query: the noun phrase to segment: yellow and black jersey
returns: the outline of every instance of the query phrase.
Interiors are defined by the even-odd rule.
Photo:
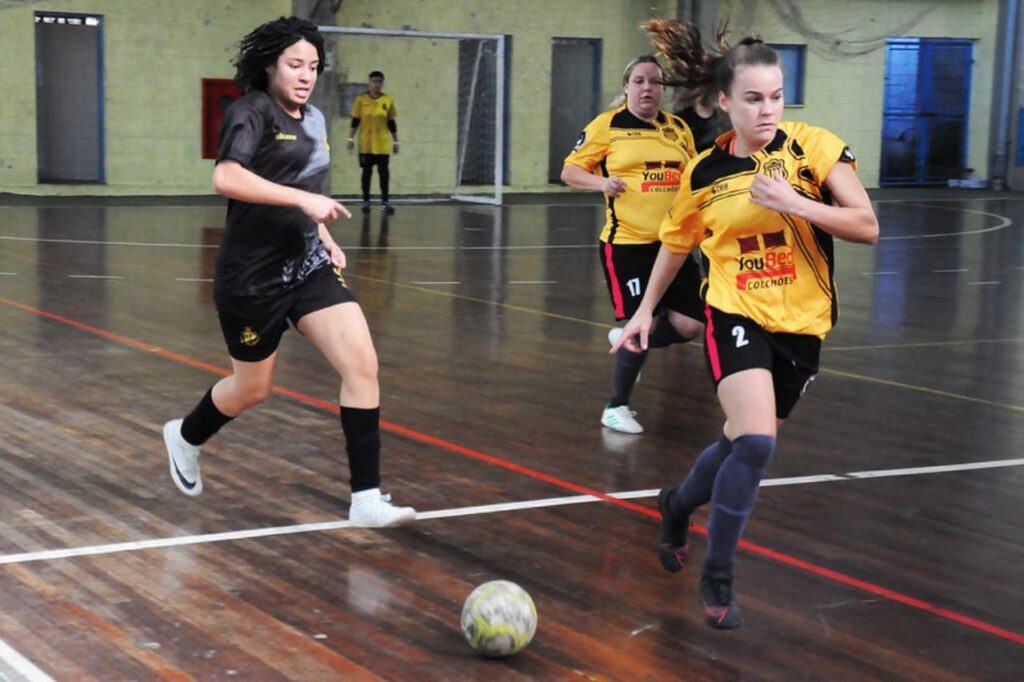
[[[376,98],[371,97],[369,92],[363,92],[357,96],[352,106],[351,117],[359,120],[358,135],[358,154],[390,154],[392,150],[392,137],[387,123],[396,118],[397,114],[393,100],[389,95],[382,93]]]
[[[606,222],[599,239],[604,242],[618,244],[641,244],[657,242],[658,228],[679,187],[682,169],[696,154],[691,130],[681,118],[660,110],[654,121],[648,122],[636,117],[624,105],[598,115],[582,132],[572,152],[566,157],[564,162],[607,177],[616,176],[626,181],[627,189],[616,198],[606,197]]]
[[[669,250],[681,254],[699,244],[706,278],[703,287],[705,301],[716,309],[750,318],[768,331],[816,335],[822,339],[835,323],[838,312],[833,272],[833,236],[800,218],[779,213],[752,203],[749,188],[756,174],[780,173],[802,195],[819,202],[832,203],[824,181],[837,162],[857,163],[844,142],[830,131],[800,123],[782,122],[772,143],[748,158],[735,157],[727,151],[736,133],[728,131],[684,170],[680,189],[660,229],[661,240]]]

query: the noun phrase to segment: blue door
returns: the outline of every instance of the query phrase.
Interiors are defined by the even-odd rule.
[[[907,38],[889,40],[887,46],[882,154],[880,184],[884,186],[945,184],[948,179],[961,177],[966,164],[970,74],[973,45],[967,40]]]

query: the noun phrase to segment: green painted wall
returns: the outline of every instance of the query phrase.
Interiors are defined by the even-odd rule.
[[[291,12],[291,0],[51,0],[0,10],[0,35],[4,35],[4,47],[0,52],[0,88],[5,95],[0,120],[0,191],[64,194],[185,194],[210,193],[211,160],[201,159],[201,79],[233,77],[231,63],[238,39],[262,21]],[[34,12],[43,11],[99,14],[104,17],[103,33],[107,186],[37,185],[35,79]]]
[[[987,173],[990,141],[989,136],[998,10],[998,0],[858,0],[854,2],[835,2],[831,0],[806,0],[799,3],[800,18],[779,15],[780,4],[761,0],[724,0],[721,10],[736,18],[733,36],[735,40],[754,32],[761,33],[768,42],[807,45],[805,106],[786,108],[785,117],[829,128],[846,140],[858,158],[858,175],[867,187],[879,185],[886,37],[957,38],[975,40],[971,93],[967,164],[984,177]],[[821,39],[810,38],[793,27],[796,23],[821,35]]]
[[[200,156],[200,85],[202,78],[230,78],[236,41],[259,22],[293,11],[289,0],[49,0],[1,10],[0,86],[5,94],[0,113],[0,191],[71,194],[208,194],[212,164]],[[734,39],[756,29],[770,42],[808,44],[806,106],[787,109],[786,116],[831,128],[849,142],[860,158],[860,175],[866,186],[877,186],[881,144],[882,96],[886,36],[968,38],[975,41],[968,164],[984,175],[989,153],[989,120],[998,0],[853,0],[843,3],[821,0],[781,3],[764,0],[722,0],[720,9],[734,18]],[[445,0],[344,0],[337,19],[338,25],[399,29],[512,34],[513,40],[510,92],[510,191],[563,191],[547,182],[552,37],[602,38],[602,105],[617,94],[622,68],[631,57],[650,50],[638,24],[649,17],[673,15],[677,2],[666,0],[482,0],[467,3]],[[33,14],[36,10],[98,13],[104,16],[104,40],[107,186],[36,185],[34,33]],[[363,80],[370,69],[379,67],[387,73],[386,89],[397,99],[403,151],[393,164],[394,194],[446,193],[454,176],[457,43],[443,41],[351,38],[338,49],[330,84]],[[332,121],[334,161],[332,192],[350,196],[358,192],[356,161],[343,150],[348,112],[338,112],[335,100]],[[813,36],[825,33],[840,41],[842,50]],[[800,17],[778,14],[797,4]]]

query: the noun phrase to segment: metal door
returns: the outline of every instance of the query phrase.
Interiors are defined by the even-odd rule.
[[[908,38],[888,40],[886,67],[882,156],[880,185],[904,185],[945,184],[949,179],[961,177],[965,170],[967,151],[967,131],[972,53],[974,45],[966,40]]]

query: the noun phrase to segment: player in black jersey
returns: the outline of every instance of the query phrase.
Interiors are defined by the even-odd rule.
[[[226,111],[221,129],[219,154],[213,177],[214,189],[229,198],[226,230],[215,268],[214,299],[234,372],[216,383],[185,418],[172,420],[163,427],[172,479],[182,493],[195,497],[203,491],[198,460],[201,445],[238,414],[270,397],[279,341],[289,322],[313,342],[341,377],[341,423],[346,441],[351,477],[352,501],[349,518],[353,525],[368,527],[396,526],[415,520],[413,508],[393,506],[379,488],[379,392],[376,354],[364,315],[347,287],[342,272],[346,257],[324,225],[340,216],[351,217],[345,206],[321,193],[330,162],[323,114],[308,102],[324,63],[323,39],[314,24],[295,17],[281,18],[258,27],[241,40],[235,75],[244,95]]]

